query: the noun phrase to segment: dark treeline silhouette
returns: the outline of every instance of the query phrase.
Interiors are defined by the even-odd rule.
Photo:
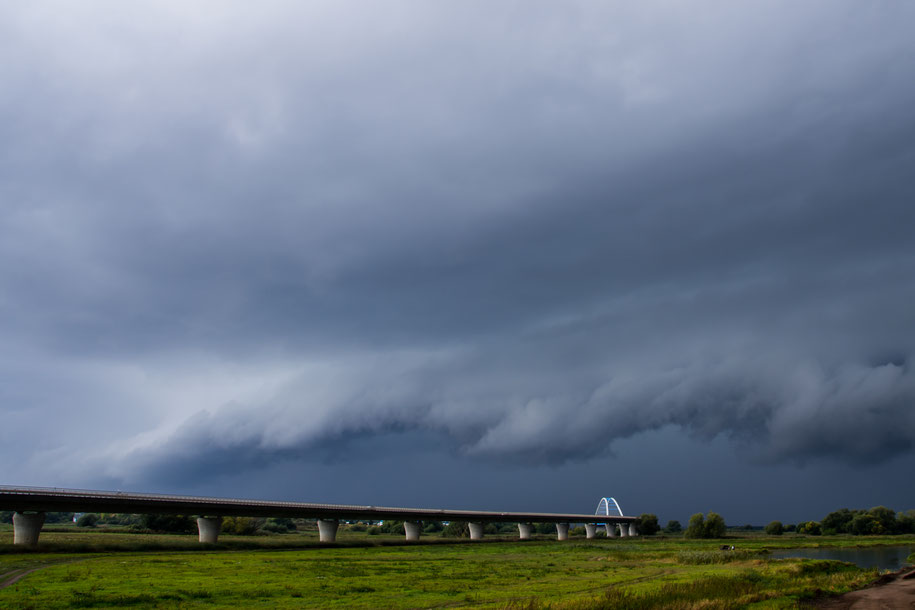
[[[823,534],[846,533],[856,535],[907,534],[915,533],[915,510],[910,510],[898,513],[884,506],[879,506],[866,510],[861,509],[851,510],[844,508],[829,514],[821,521],[821,529]]]
[[[797,533],[812,535],[833,535],[837,534],[872,535],[915,534],[915,510],[909,510],[905,512],[898,512],[883,506],[878,506],[867,510],[861,509],[850,509],[844,508],[830,513],[819,522],[813,521],[798,523],[796,529]],[[772,535],[779,535],[784,531],[792,531],[795,526],[783,526],[779,521],[772,521],[766,528],[766,533]]]

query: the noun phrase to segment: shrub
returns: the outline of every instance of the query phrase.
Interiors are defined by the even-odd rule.
[[[534,531],[539,534],[555,534],[556,531],[554,523],[535,523],[534,526]]]
[[[685,551],[678,553],[678,562],[684,564],[698,565],[699,564],[716,564],[727,563],[735,561],[742,561],[759,556],[759,552],[745,549],[737,550],[696,551]]]
[[[469,538],[469,525],[465,522],[455,521],[451,521],[443,528],[442,535],[445,537],[452,537]]]
[[[674,534],[682,532],[682,526],[679,521],[675,520],[669,520],[663,531],[668,534]]]
[[[647,513],[642,513],[636,522],[637,531],[643,535],[653,535],[660,531],[660,527],[658,523],[658,519],[656,515]]]
[[[765,528],[766,534],[771,535],[782,535],[784,530],[783,524],[779,521],[771,521]]]
[[[290,531],[294,531],[297,529],[295,524],[292,519],[280,517],[281,518],[268,518],[262,527],[263,530],[276,533],[286,533]]]
[[[155,514],[146,514],[141,516],[140,520],[140,524],[144,529],[155,532],[166,533],[192,533],[196,531],[196,522],[187,516],[181,515]]]
[[[88,528],[96,527],[99,519],[98,515],[91,513],[86,513],[79,517],[75,524],[79,527],[90,527]]]
[[[817,535],[821,535],[821,525],[817,522],[813,521],[809,521],[798,524],[797,529],[798,533],[817,536]]]
[[[227,517],[223,520],[222,527],[222,532],[227,534],[242,535],[253,535],[257,532],[259,524],[256,519],[248,517],[236,517]]]
[[[685,537],[690,538],[705,538],[705,519],[703,513],[695,513],[690,519],[685,533]]]
[[[727,527],[723,518],[718,514],[714,512],[709,512],[705,517],[700,513],[694,514],[690,519],[685,535],[688,538],[719,538],[725,535]]]
[[[442,531],[444,526],[440,521],[430,521],[425,523],[423,530],[424,533],[434,533]]]
[[[512,534],[517,532],[517,524],[509,522],[500,522],[494,524],[497,529],[499,534]]]
[[[74,513],[70,512],[47,512],[45,515],[45,524],[62,523],[72,523],[73,519]],[[100,517],[99,522],[105,522],[103,518]]]
[[[722,537],[726,534],[727,526],[722,516],[714,512],[710,512],[706,515],[705,528],[705,538],[718,538]]]
[[[383,533],[392,534],[404,534],[403,520],[385,520],[378,526]]]

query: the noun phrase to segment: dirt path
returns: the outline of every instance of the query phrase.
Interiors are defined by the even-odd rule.
[[[29,568],[14,569],[8,572],[0,574],[0,590],[4,589],[14,584],[26,576],[34,572],[45,568],[64,564],[75,563],[87,560],[88,558],[82,558],[78,559],[71,559],[53,562],[44,564]]]
[[[915,609],[915,569],[909,568],[898,573],[883,576],[872,585],[862,590],[851,592],[819,603],[815,607],[832,610],[861,609],[867,610],[874,609]]]
[[[24,577],[47,566],[39,566],[25,570],[15,570],[2,576],[6,580],[0,581],[0,590],[1,590],[14,584]]]

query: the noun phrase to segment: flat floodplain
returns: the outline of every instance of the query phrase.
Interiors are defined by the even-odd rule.
[[[192,537],[99,533],[47,534],[48,544],[58,552],[13,552],[6,532],[0,535],[0,582],[34,568],[40,568],[0,591],[0,607],[29,608],[115,607],[157,608],[285,607],[396,608],[465,607],[570,608],[643,607],[720,608],[747,607],[773,608],[796,607],[799,600],[859,588],[877,576],[877,572],[834,561],[765,558],[766,548],[915,543],[913,537],[856,538],[844,537],[761,537],[731,538],[725,541],[737,547],[735,551],[717,550],[722,541],[667,538],[541,540],[385,546],[314,546],[308,537],[292,535],[242,540],[226,536],[226,550],[190,549]],[[67,537],[73,537],[88,552],[66,553]],[[93,542],[107,548],[120,542],[122,550],[94,552],[88,548]],[[269,545],[289,544],[299,538],[306,548],[276,549]],[[235,543],[264,546],[231,551]],[[130,541],[144,545],[142,552],[131,550]],[[188,551],[168,547],[172,544],[188,544]],[[396,540],[362,540],[395,544]]]

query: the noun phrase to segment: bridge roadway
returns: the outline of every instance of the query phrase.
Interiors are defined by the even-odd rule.
[[[484,522],[516,522],[519,526],[519,536],[523,539],[531,537],[531,523],[556,523],[558,540],[567,540],[569,523],[587,523],[588,538],[596,536],[596,524],[604,525],[608,536],[615,536],[617,527],[621,536],[636,535],[634,517],[561,513],[511,512],[384,507],[239,499],[53,488],[0,486],[0,509],[14,511],[14,544],[36,545],[46,512],[90,512],[144,514],[177,514],[198,515],[199,540],[215,544],[223,516],[311,518],[318,521],[320,541],[334,542],[339,520],[403,520],[407,540],[418,540],[422,521],[467,521],[472,539],[482,538]]]

